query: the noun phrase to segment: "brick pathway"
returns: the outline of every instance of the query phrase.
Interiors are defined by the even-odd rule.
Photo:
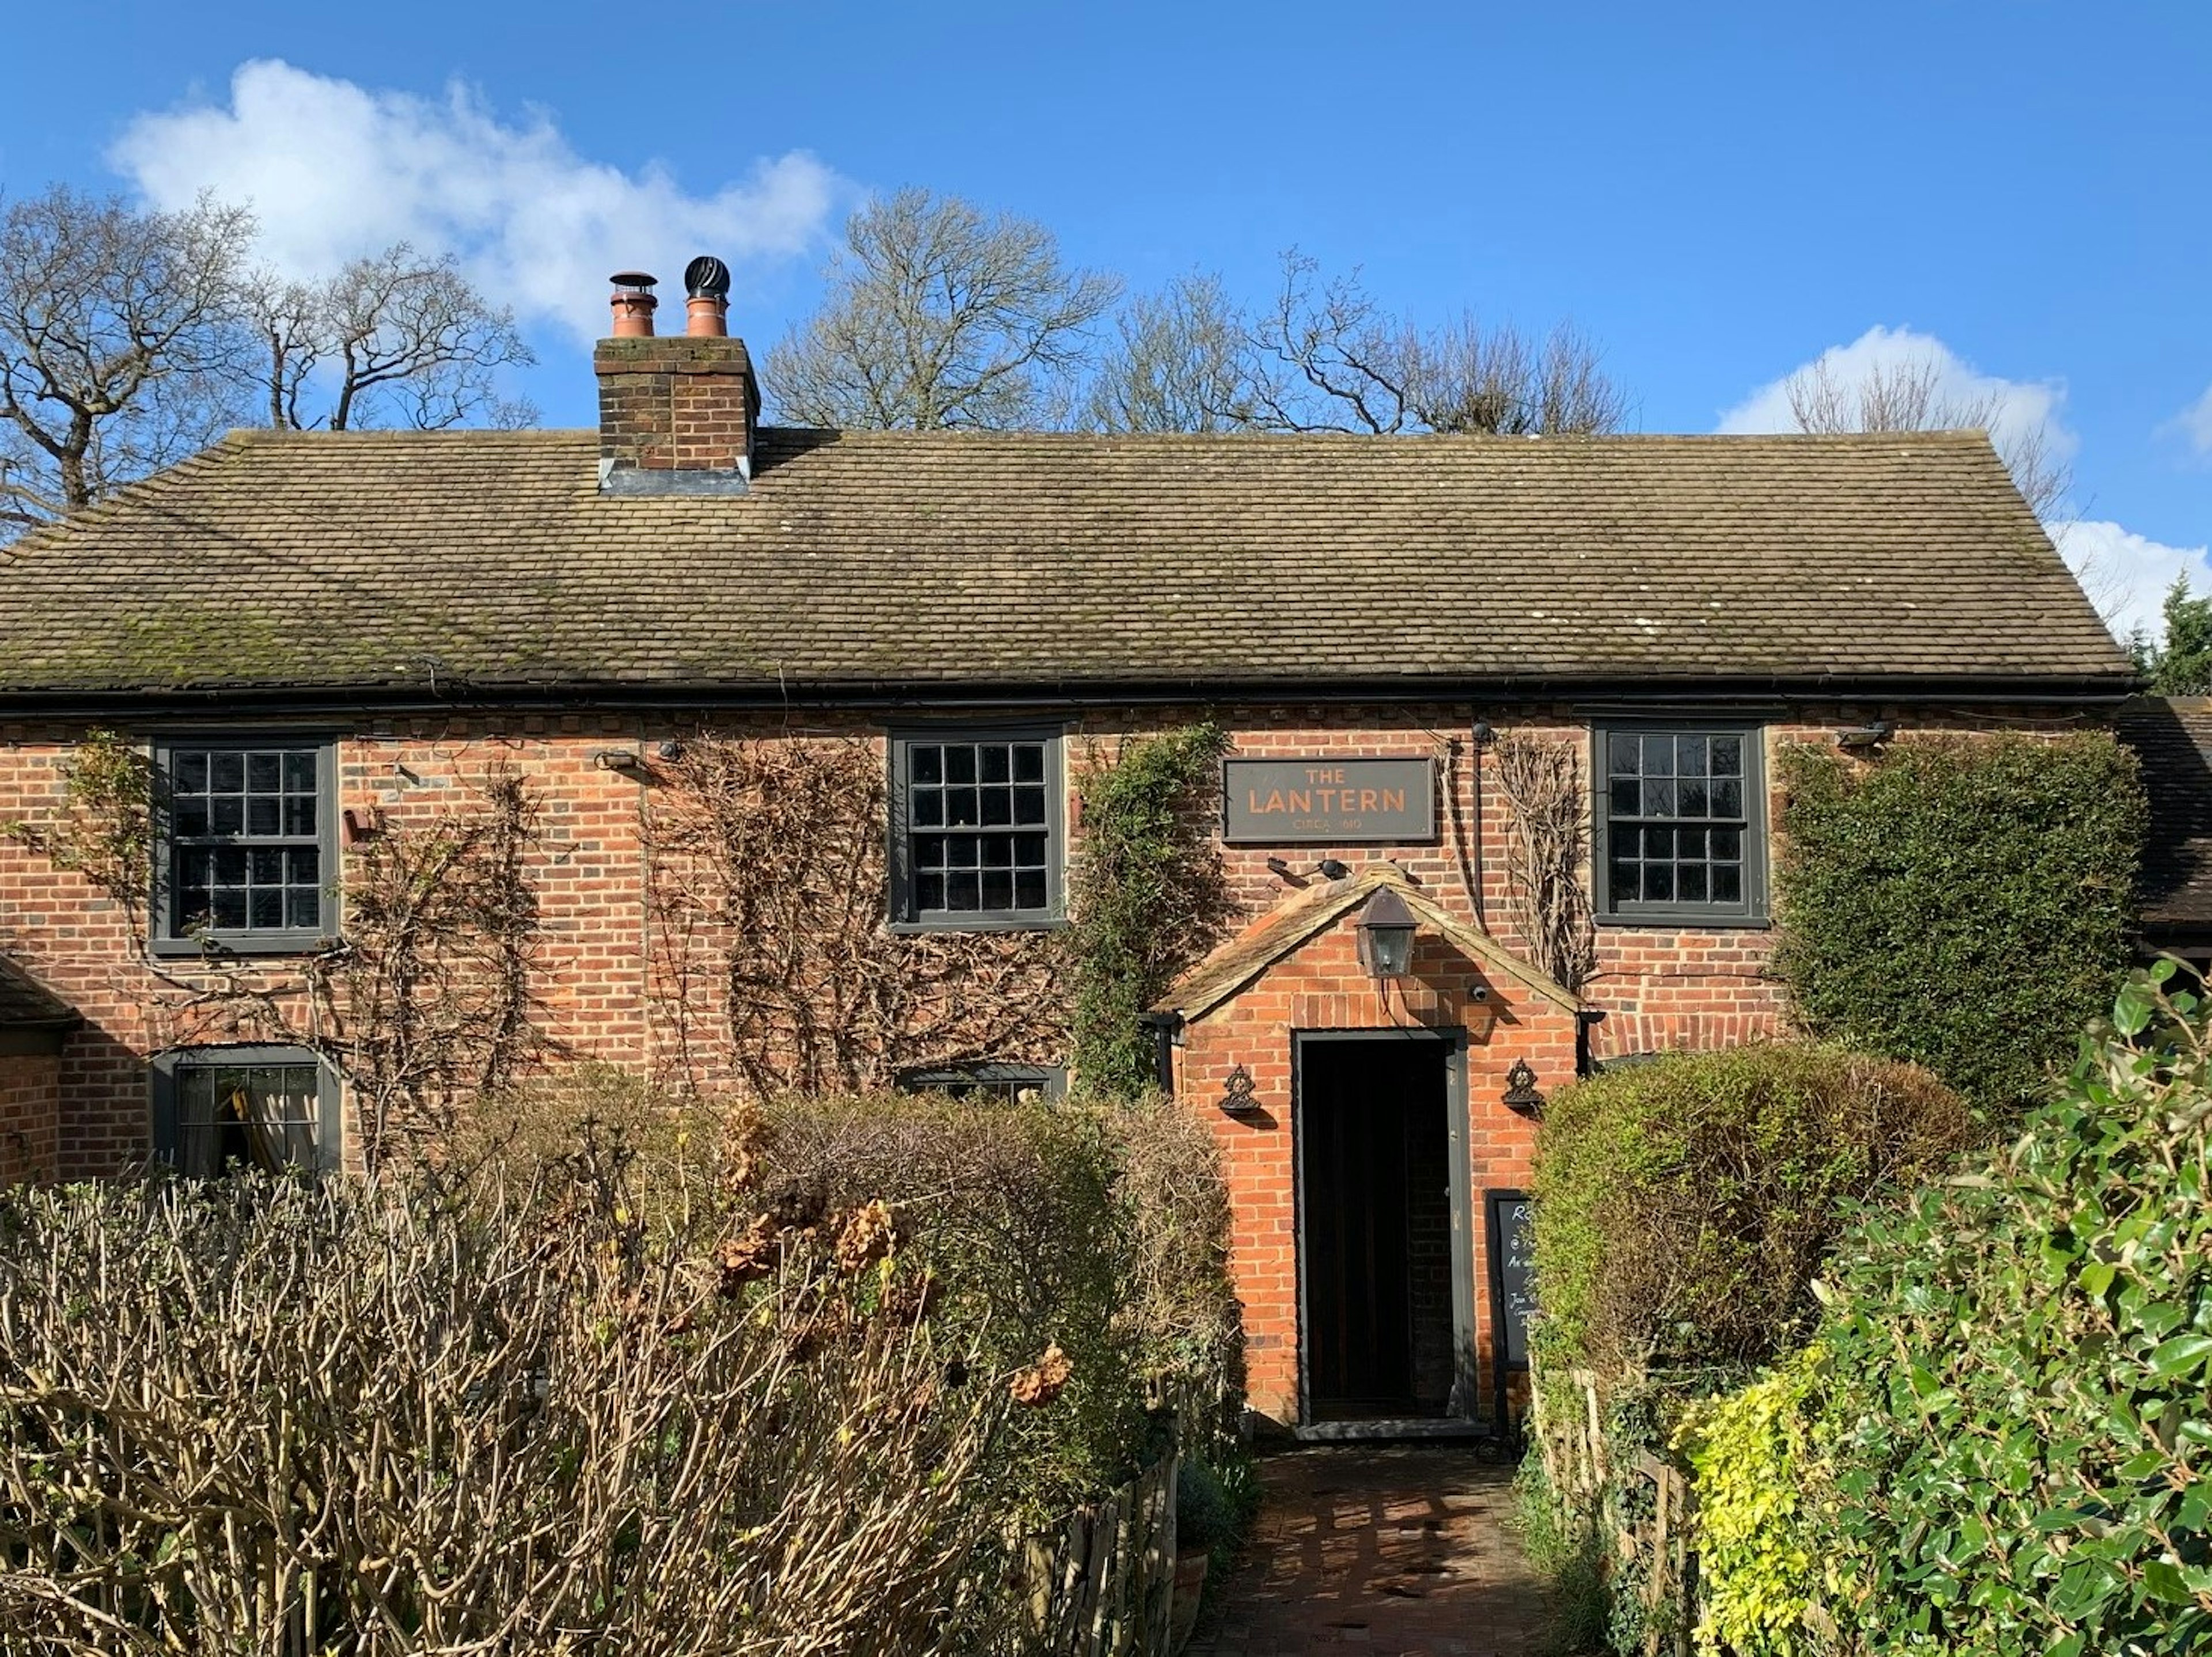
[[[1309,1448],[1270,1457],[1261,1464],[1265,1502],[1246,1556],[1188,1648],[1191,1657],[1294,1657],[1350,1649],[1398,1657],[1539,1657],[1549,1649],[1542,1593],[1504,1521],[1510,1511],[1512,1468],[1461,1445]]]

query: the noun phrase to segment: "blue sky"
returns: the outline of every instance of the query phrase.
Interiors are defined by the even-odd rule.
[[[1958,383],[1994,389],[2073,452],[2075,546],[2137,604],[2181,568],[2203,571],[2212,493],[2212,6],[2196,4],[1604,4],[958,6],[477,5],[325,8],[208,3],[18,8],[9,56],[55,72],[13,77],[0,113],[0,188],[27,194],[57,179],[166,200],[203,185],[254,197],[274,258],[304,269],[403,234],[454,248],[485,284],[512,294],[544,359],[527,389],[558,424],[592,419],[584,340],[603,314],[605,273],[638,262],[674,282],[690,252],[720,251],[738,270],[732,321],[763,347],[811,304],[821,258],[842,213],[866,191],[913,182],[1034,216],[1056,229],[1068,254],[1146,285],[1200,267],[1258,294],[1292,243],[1334,268],[1358,264],[1379,297],[1438,320],[1463,308],[1540,327],[1567,316],[1600,341],[1643,429],[1698,431],[1771,422],[1773,382],[1829,350],[1938,352]]]

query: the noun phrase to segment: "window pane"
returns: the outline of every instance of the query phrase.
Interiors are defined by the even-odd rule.
[[[1743,815],[1742,783],[1737,779],[1717,779],[1711,783],[1711,815],[1717,817],[1741,818]]]
[[[1686,818],[1703,817],[1709,814],[1709,784],[1702,779],[1693,780],[1686,778],[1677,784],[1677,810],[1680,816]]]
[[[1640,771],[1638,738],[1632,734],[1613,733],[1608,737],[1608,768],[1611,774],[1636,776]]]
[[[1641,889],[1640,867],[1633,859],[1617,855],[1611,861],[1610,885],[1612,900],[1614,903],[1632,902],[1639,899]]]
[[[937,873],[923,873],[916,878],[916,901],[919,908],[931,912],[942,911],[945,907],[945,883],[943,875]]]
[[[225,847],[214,848],[211,853],[212,883],[216,885],[241,886],[246,883],[247,855],[245,848]]]
[[[916,826],[926,828],[941,826],[943,820],[943,796],[934,789],[921,789],[913,793],[911,811],[912,820]]]
[[[292,883],[319,886],[320,883],[319,847],[293,847],[289,853],[289,877]]]
[[[1671,859],[1674,854],[1674,831],[1669,828],[1645,828],[1642,835],[1644,857],[1647,859]]]
[[[282,789],[282,756],[275,753],[255,753],[246,756],[246,786],[250,792],[274,793]]]
[[[179,792],[205,792],[209,779],[209,756],[204,751],[183,751],[175,755],[173,786]]]
[[[1001,869],[987,871],[982,877],[981,907],[987,911],[1005,912],[1013,907],[1013,878],[1010,871]]]
[[[244,802],[242,797],[217,795],[210,801],[210,833],[223,835],[234,835],[242,832],[244,825]]]
[[[249,926],[257,928],[280,929],[284,924],[284,892],[282,887],[256,887],[250,891],[247,908]]]
[[[242,753],[217,751],[209,756],[210,786],[215,792],[235,793],[242,792],[245,785],[245,757]]]
[[[1010,780],[1011,757],[1007,745],[1001,744],[983,744],[980,750],[980,779],[985,783],[1005,783]]]
[[[1674,865],[1670,862],[1647,862],[1644,866],[1644,899],[1649,901],[1671,901],[1674,898]]]
[[[177,835],[190,838],[202,837],[209,833],[209,816],[207,801],[204,798],[180,798],[175,801],[173,812],[173,828]]]
[[[1046,804],[1044,789],[1041,786],[1018,786],[1014,792],[1014,822],[1020,824],[1042,824],[1046,820]]]
[[[1676,738],[1675,751],[1678,774],[1686,777],[1702,777],[1706,774],[1708,763],[1708,740],[1703,735],[1685,735]]]
[[[947,820],[951,824],[961,826],[976,825],[980,820],[980,804],[978,790],[971,786],[947,788],[945,792]]]
[[[1041,868],[1046,866],[1047,836],[1041,835],[1015,835],[1015,861],[1022,866]]]
[[[975,750],[971,744],[962,744],[956,746],[947,746],[945,750],[946,780],[956,783],[973,783],[975,780]]]
[[[1046,877],[1043,870],[1026,868],[1016,871],[1015,880],[1016,907],[1024,910],[1042,910],[1047,903]]]
[[[1677,866],[1677,887],[1679,900],[1685,902],[1702,902],[1706,901],[1707,890],[1706,867],[1701,864],[1683,864]]]
[[[1642,815],[1647,817],[1672,817],[1675,812],[1675,783],[1670,779],[1654,780],[1648,778],[1643,784]]]
[[[1727,903],[1737,903],[1742,901],[1741,877],[1740,867],[1731,865],[1716,865],[1711,871],[1711,889],[1713,901]]]
[[[1740,736],[1716,736],[1711,740],[1711,774],[1716,776],[1738,776],[1741,775],[1742,739]]]
[[[941,745],[916,744],[910,748],[909,756],[912,780],[918,784],[935,784],[943,780],[943,750]]]
[[[247,853],[250,881],[255,884],[282,884],[284,879],[285,855],[283,848],[253,847]]]
[[[1013,859],[1013,840],[1010,835],[991,835],[981,837],[981,865],[988,868],[1011,868]]]
[[[1711,855],[1717,860],[1737,861],[1741,859],[1742,830],[1736,828],[1717,828],[1711,831]]]
[[[317,763],[314,753],[295,751],[284,755],[284,784],[288,792],[312,795],[317,792]]]
[[[945,907],[951,913],[975,912],[980,906],[979,876],[973,872],[955,872],[946,877]]]
[[[317,832],[316,802],[313,796],[302,797],[287,797],[284,802],[284,833],[293,835],[312,835]]]
[[[1709,831],[1703,828],[1685,828],[1676,830],[1676,855],[1679,859],[1703,861],[1706,855],[1706,847]]]
[[[1024,743],[1014,744],[1012,759],[1014,780],[1020,782],[1042,782],[1044,774],[1044,748],[1042,743]]]
[[[319,928],[321,923],[319,892],[313,889],[295,887],[288,889],[287,902],[288,913],[287,924],[293,929],[309,930]]]
[[[245,889],[241,887],[218,888],[212,893],[211,923],[216,928],[241,929],[247,923],[247,909]]]
[[[1633,778],[1614,779],[1610,785],[1610,802],[1612,812],[1616,816],[1634,816],[1638,813],[1641,799],[1641,785]]]
[[[1008,825],[1012,820],[1012,789],[1005,786],[989,786],[981,791],[981,820],[986,825]]]
[[[945,866],[946,837],[939,835],[924,835],[915,838],[914,856],[916,867],[921,869],[937,869]]]

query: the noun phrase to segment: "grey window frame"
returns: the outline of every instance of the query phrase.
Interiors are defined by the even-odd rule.
[[[1065,924],[1065,873],[1067,859],[1066,831],[1066,726],[1059,724],[963,722],[900,726],[887,731],[887,819],[890,927],[893,932],[1012,932],[1058,928]],[[1047,850],[1046,902],[1042,908],[981,913],[921,911],[916,905],[912,856],[913,829],[907,818],[910,750],[914,744],[963,741],[1030,741],[1044,744]]]
[[[1000,1084],[1036,1088],[1044,1099],[1055,1100],[1066,1097],[1067,1072],[1064,1066],[991,1062],[917,1068],[899,1072],[896,1081],[901,1091],[917,1093],[950,1086],[991,1086]]]
[[[1768,810],[1765,747],[1767,725],[1764,719],[1731,714],[1593,718],[1590,727],[1592,918],[1600,926],[1647,928],[1692,927],[1764,929],[1770,926],[1768,878]],[[1737,904],[1638,901],[1631,904],[1616,903],[1612,896],[1610,872],[1611,816],[1608,747],[1610,737],[1615,732],[1678,736],[1736,735],[1744,737],[1745,835],[1742,901]]]
[[[343,1088],[332,1066],[312,1049],[291,1045],[219,1044],[169,1048],[152,1057],[152,1144],[155,1160],[173,1168],[179,1153],[178,1113],[178,1071],[197,1066],[314,1065],[318,1073],[317,1172],[337,1172],[343,1168]]]
[[[158,957],[191,957],[203,955],[203,940],[237,956],[301,954],[314,950],[338,935],[342,920],[337,888],[340,847],[337,738],[327,732],[228,729],[161,732],[149,744],[159,790],[149,926],[150,951]],[[319,902],[319,923],[315,928],[210,929],[194,936],[173,932],[173,833],[167,802],[168,785],[177,750],[224,749],[313,749],[317,755],[318,841],[323,880]]]

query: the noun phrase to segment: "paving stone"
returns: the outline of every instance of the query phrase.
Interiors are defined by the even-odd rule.
[[[1350,1648],[1412,1657],[1540,1657],[1549,1644],[1541,1586],[1504,1522],[1510,1508],[1511,1467],[1464,1445],[1318,1447],[1273,1455],[1261,1462],[1263,1506],[1244,1561],[1223,1585],[1219,1600],[1189,1649],[1194,1657],[1297,1657]]]

